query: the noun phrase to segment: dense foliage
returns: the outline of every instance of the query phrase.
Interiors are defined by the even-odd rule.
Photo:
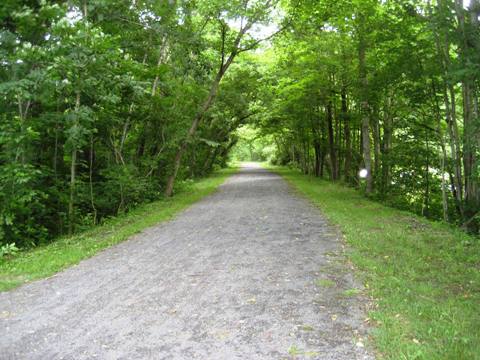
[[[172,194],[175,181],[206,174],[218,164],[224,163],[229,150],[236,141],[233,131],[249,119],[249,104],[255,98],[255,67],[245,59],[240,67],[233,62],[238,55],[256,47],[260,41],[253,30],[254,26],[268,21],[268,10],[275,5],[275,1],[159,1],[86,0],[65,2],[52,0],[15,0],[0,3],[0,245],[15,243],[19,246],[34,246],[51,240],[54,236],[75,231],[128,210],[140,203]],[[217,93],[222,80],[222,92]]]
[[[263,160],[268,157],[279,163],[297,164],[304,172],[365,188],[367,193],[394,205],[464,226],[476,234],[480,223],[478,90],[480,67],[479,0],[471,0],[467,7],[461,0],[343,0],[339,1],[315,0],[223,0],[79,0],[66,2],[56,0],[11,0],[0,3],[0,245],[34,246],[127,211],[138,204],[171,195],[188,178],[200,176],[225,163],[233,148],[236,158]],[[276,26],[278,36],[264,30],[278,17]],[[368,169],[366,181],[359,179],[358,170]],[[262,50],[248,53],[272,38]]]
[[[429,217],[456,223],[477,234],[479,229],[480,191],[479,185],[480,127],[478,107],[478,92],[480,69],[480,30],[479,25],[480,1],[474,0],[464,6],[461,0],[426,1],[422,0],[344,0],[338,1],[307,0],[286,2],[285,11],[292,27],[277,38],[272,49],[259,59],[264,77],[262,96],[264,111],[256,123],[263,133],[273,137],[277,150],[274,160],[282,164],[291,163],[300,167],[304,172],[336,181],[340,180],[365,189],[366,193],[399,207],[411,210]],[[361,168],[369,171],[363,181],[358,175]]]

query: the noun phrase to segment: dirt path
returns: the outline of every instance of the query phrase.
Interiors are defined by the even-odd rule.
[[[26,285],[16,290],[0,294],[0,359],[319,359],[370,359],[358,338],[363,335],[361,301],[353,295],[355,286],[351,275],[339,256],[341,245],[337,235],[315,208],[297,196],[279,176],[251,165],[229,179],[218,192],[193,206],[172,221],[146,230],[141,234],[51,278]]]

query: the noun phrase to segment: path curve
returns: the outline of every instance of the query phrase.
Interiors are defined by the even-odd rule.
[[[148,229],[131,239],[50,278],[31,283],[9,292],[0,293],[0,359],[9,359],[304,359],[371,359],[362,345],[364,335],[362,301],[344,292],[357,286],[341,257],[341,242],[337,233],[313,206],[299,196],[277,175],[251,164],[227,180],[217,192],[189,208],[172,221]]]

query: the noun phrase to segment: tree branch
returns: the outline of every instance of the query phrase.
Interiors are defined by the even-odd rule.
[[[267,37],[260,39],[257,40],[248,46],[240,48],[237,50],[237,54],[240,53],[251,50],[258,46],[261,43],[269,40],[273,38],[290,26],[288,25],[286,26],[285,26],[280,29]]]

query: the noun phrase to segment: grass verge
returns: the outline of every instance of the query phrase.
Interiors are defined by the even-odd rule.
[[[27,282],[49,276],[94,255],[104,249],[125,240],[146,228],[170,219],[187,207],[215,191],[220,184],[224,182],[227,177],[236,172],[237,168],[233,167],[218,171],[209,177],[196,181],[173,197],[140,206],[127,214],[111,219],[105,223],[90,230],[70,237],[63,237],[48,245],[20,253],[13,258],[0,260],[0,291],[8,290]]]
[[[480,359],[480,241],[446,224],[433,222],[406,212],[387,207],[367,199],[356,190],[301,174],[295,170],[279,167],[270,168],[280,174],[300,192],[318,206],[329,220],[340,227],[349,245],[348,256],[359,270],[369,295],[375,299],[376,307],[369,315],[374,325],[372,332],[372,341],[380,359]]]

